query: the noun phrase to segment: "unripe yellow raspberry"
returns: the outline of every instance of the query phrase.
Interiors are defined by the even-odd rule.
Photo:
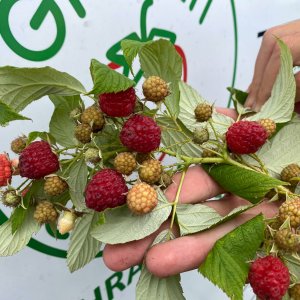
[[[288,251],[293,251],[298,252],[300,249],[300,236],[293,232],[292,230],[286,228],[284,229],[283,229],[276,231],[274,238],[277,246],[280,249]]]
[[[145,80],[142,86],[143,90],[143,93],[146,99],[155,102],[161,101],[166,97],[168,96],[169,92],[168,85],[164,80],[157,76],[151,76]]]
[[[300,166],[296,164],[291,164],[287,166],[281,171],[281,178],[282,180],[290,183],[294,186],[296,186],[299,181],[296,180],[292,181],[294,180],[290,180],[295,177],[299,177],[300,175]]]
[[[138,214],[146,214],[153,210],[156,206],[158,202],[158,200],[157,193],[154,188],[149,185],[145,183],[139,183],[134,185],[128,193],[127,196],[127,204],[129,208],[133,213]]]
[[[62,194],[68,187],[68,186],[67,182],[58,176],[50,176],[45,179],[44,189],[45,193],[51,196],[56,196]]]
[[[267,133],[268,138],[269,137],[273,134],[275,133],[276,129],[276,124],[273,120],[269,119],[262,119],[257,122],[264,127]]]
[[[75,131],[75,136],[79,142],[83,143],[84,144],[89,143],[91,140],[92,129],[90,126],[90,125],[84,123],[76,126]]]
[[[54,206],[51,202],[47,201],[41,201],[36,207],[34,214],[34,219],[40,224],[55,222],[57,220],[58,216],[58,214]]]
[[[26,146],[27,140],[26,136],[21,136],[15,139],[11,142],[11,149],[14,153],[18,154],[22,152]]]
[[[153,159],[149,159],[151,160],[147,160],[142,163],[138,171],[139,175],[139,177],[141,180],[150,184],[153,184],[159,181],[162,173],[162,167],[160,161]]]
[[[204,103],[199,103],[196,107],[194,111],[196,120],[199,122],[203,122],[207,121],[211,118],[212,114],[212,107],[210,104]]]
[[[296,228],[300,226],[300,198],[295,198],[293,199],[287,200],[280,206],[279,211],[279,220],[283,223],[289,216],[290,220],[290,223],[291,227]]]
[[[80,117],[81,123],[87,124],[91,126],[93,132],[97,132],[101,130],[103,127],[105,123],[105,120],[103,114],[100,109],[96,105],[92,105],[84,110]]]
[[[122,174],[126,175],[130,175],[136,167],[137,166],[136,162],[135,157],[132,153],[128,152],[122,152],[124,153],[119,153],[116,157],[114,161],[114,166],[116,170]]]

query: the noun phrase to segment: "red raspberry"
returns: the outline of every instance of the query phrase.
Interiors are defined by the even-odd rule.
[[[127,90],[115,93],[109,93],[101,94],[99,97],[99,105],[102,111],[108,115],[108,116],[115,117],[123,117],[128,116],[133,113],[135,107],[136,101],[136,96],[135,91],[133,87],[132,87],[128,89]]]
[[[35,141],[29,145],[21,152],[19,160],[20,174],[23,177],[34,179],[40,179],[49,174],[56,172],[59,168],[59,163],[57,155],[53,153],[49,144],[45,141]]]
[[[134,115],[128,119],[125,123],[121,131],[120,135],[120,139],[123,145],[127,147],[131,150],[142,153],[150,152],[158,148],[160,144],[161,136],[161,132],[160,128],[152,118],[146,116],[140,115]]]
[[[128,190],[126,183],[122,175],[118,172],[114,170],[110,169],[104,169],[99,171],[93,176],[91,180],[88,184],[85,191],[85,200],[87,207],[95,210],[100,212],[107,208],[111,208],[116,207],[122,205],[126,203],[126,194]]]
[[[266,131],[263,126],[262,126],[256,122],[250,121],[238,121],[229,127],[226,135],[226,139],[228,147],[232,152],[239,154],[246,154],[255,153],[265,142],[268,136]]]
[[[9,159],[7,154],[3,153],[1,154],[0,155],[0,187],[3,186],[7,186],[11,181],[12,174],[11,163]]]
[[[254,293],[262,300],[281,300],[285,294],[289,286],[290,282],[290,277],[288,269],[279,258],[270,255],[265,257],[256,259],[251,265],[248,277],[250,285],[253,289]]]

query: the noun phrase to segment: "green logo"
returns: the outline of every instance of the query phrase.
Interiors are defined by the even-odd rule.
[[[54,0],[42,0],[41,3],[34,14],[30,22],[31,28],[35,30],[39,29],[48,14],[52,14],[56,25],[56,36],[52,44],[46,49],[37,51],[28,49],[19,43],[14,36],[10,28],[9,19],[10,12],[12,8],[19,0],[2,0],[0,3],[0,17],[1,23],[0,30],[0,34],[7,45],[14,52],[25,59],[33,61],[44,61],[56,55],[61,48],[64,42],[66,34],[66,29],[65,20],[61,10]],[[71,4],[80,18],[85,18],[86,12],[80,1],[81,0],[68,0]]]

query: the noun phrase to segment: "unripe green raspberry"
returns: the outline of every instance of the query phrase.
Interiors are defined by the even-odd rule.
[[[273,120],[269,119],[262,119],[257,122],[264,127],[267,133],[268,137],[269,137],[275,133],[276,129],[276,124]]]
[[[1,199],[2,203],[6,206],[11,207],[17,207],[21,202],[21,198],[18,194],[16,190],[8,190],[4,192],[3,193]]]
[[[81,121],[81,123],[87,124],[91,126],[93,132],[97,132],[101,130],[103,127],[105,123],[105,120],[103,115],[98,106],[94,105],[92,105],[83,111],[83,112],[80,119]]]
[[[276,244],[280,249],[288,251],[293,251],[298,252],[300,249],[300,236],[294,233],[289,229],[285,228],[285,229],[278,230],[275,234],[274,238],[276,243]]]
[[[50,176],[45,179],[44,189],[45,193],[51,196],[56,196],[62,194],[68,187],[68,186],[67,182],[58,176]]]
[[[199,122],[203,122],[207,121],[211,118],[212,114],[212,106],[206,103],[199,103],[195,109],[194,111],[196,120]]]
[[[156,206],[158,202],[158,199],[157,194],[154,188],[149,185],[145,183],[138,183],[133,186],[129,191],[127,195],[127,204],[129,208],[133,213],[138,214],[146,214],[152,211]]]
[[[80,124],[76,126],[75,131],[75,136],[79,142],[83,143],[84,144],[89,143],[91,140],[92,129],[91,128],[88,124]]]
[[[150,184],[153,184],[159,181],[162,173],[162,167],[160,161],[153,159],[149,159],[151,160],[147,160],[142,163],[138,171],[140,180],[146,182]]]
[[[290,218],[290,223],[291,227],[296,228],[300,226],[300,198],[296,198],[288,200],[287,200],[280,206],[279,211],[279,219],[282,223],[285,222],[288,217]]]
[[[57,220],[58,216],[58,214],[54,206],[51,202],[47,201],[41,201],[36,207],[34,214],[34,219],[40,224],[55,222]]]
[[[143,93],[146,99],[155,102],[161,101],[166,97],[168,96],[169,92],[168,85],[164,80],[157,76],[151,76],[145,80],[142,86],[143,90]]]
[[[205,128],[196,128],[193,134],[193,139],[194,143],[199,144],[201,144],[200,145],[209,140],[209,133],[207,129]]]
[[[289,294],[291,298],[291,300],[300,300],[300,283],[295,284],[291,289],[290,287]]]
[[[130,175],[133,172],[137,165],[136,162],[135,157],[132,153],[128,152],[122,152],[124,153],[120,153],[115,157],[114,162],[114,166],[116,170],[122,174],[126,175]]]
[[[95,148],[89,148],[84,154],[85,161],[88,162],[92,163],[93,164],[97,164],[101,159],[99,155],[99,150]]]
[[[11,142],[11,149],[14,153],[18,154],[22,152],[25,148],[26,146],[27,140],[26,136],[21,136],[15,139]]]
[[[291,164],[287,166],[281,171],[281,180],[291,183],[294,187],[295,186],[297,185],[299,181],[297,180],[292,180],[292,178],[300,176],[300,166],[296,164]]]

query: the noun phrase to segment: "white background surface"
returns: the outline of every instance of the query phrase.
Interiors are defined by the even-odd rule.
[[[230,1],[214,0],[203,24],[198,24],[199,17],[206,1],[199,1],[191,13],[188,8],[190,1],[168,0],[156,0],[149,10],[147,22],[148,29],[155,27],[166,29],[177,34],[177,43],[185,50],[188,66],[188,82],[197,89],[204,97],[221,105],[226,105],[228,98],[226,87],[231,84],[234,54],[233,24]],[[0,65],[29,66],[33,67],[49,65],[58,69],[68,72],[80,80],[88,90],[92,86],[88,68],[91,57],[108,64],[105,53],[112,45],[130,33],[140,31],[139,19],[142,1],[123,0],[82,1],[88,14],[84,19],[78,18],[68,1],[59,1],[58,2],[64,14],[67,30],[66,40],[60,52],[50,60],[38,63],[27,61],[13,53],[0,38]],[[14,257],[0,258],[1,271],[0,280],[1,299],[18,300],[95,300],[94,289],[100,285],[103,300],[107,299],[105,288],[105,280],[114,273],[106,269],[99,257],[82,270],[70,275],[63,259],[48,256],[26,247],[26,249]],[[300,1],[272,0],[253,1],[236,1],[238,32],[238,60],[236,82],[236,88],[246,89],[251,80],[255,60],[261,40],[257,37],[257,33],[278,24],[296,19],[299,15]],[[32,49],[42,49],[52,42],[55,32],[55,27],[51,16],[47,16],[45,22],[38,31],[34,31],[29,27],[28,22],[40,1],[21,0],[16,4],[11,13],[10,20],[12,31],[19,42]],[[21,134],[36,130],[40,131],[48,129],[48,124],[53,108],[49,100],[43,99],[30,106],[22,112],[34,121],[14,122],[8,127],[0,129],[0,151],[8,151],[11,139]],[[227,299],[225,295],[194,271],[183,275],[183,286],[187,300],[197,299],[210,300]],[[67,249],[67,241],[54,241],[44,230],[35,238],[45,243],[61,249]],[[113,299],[134,299],[135,282],[122,292],[115,290]],[[122,282],[127,283],[128,270],[124,274]],[[251,299],[250,292],[244,298]]]

